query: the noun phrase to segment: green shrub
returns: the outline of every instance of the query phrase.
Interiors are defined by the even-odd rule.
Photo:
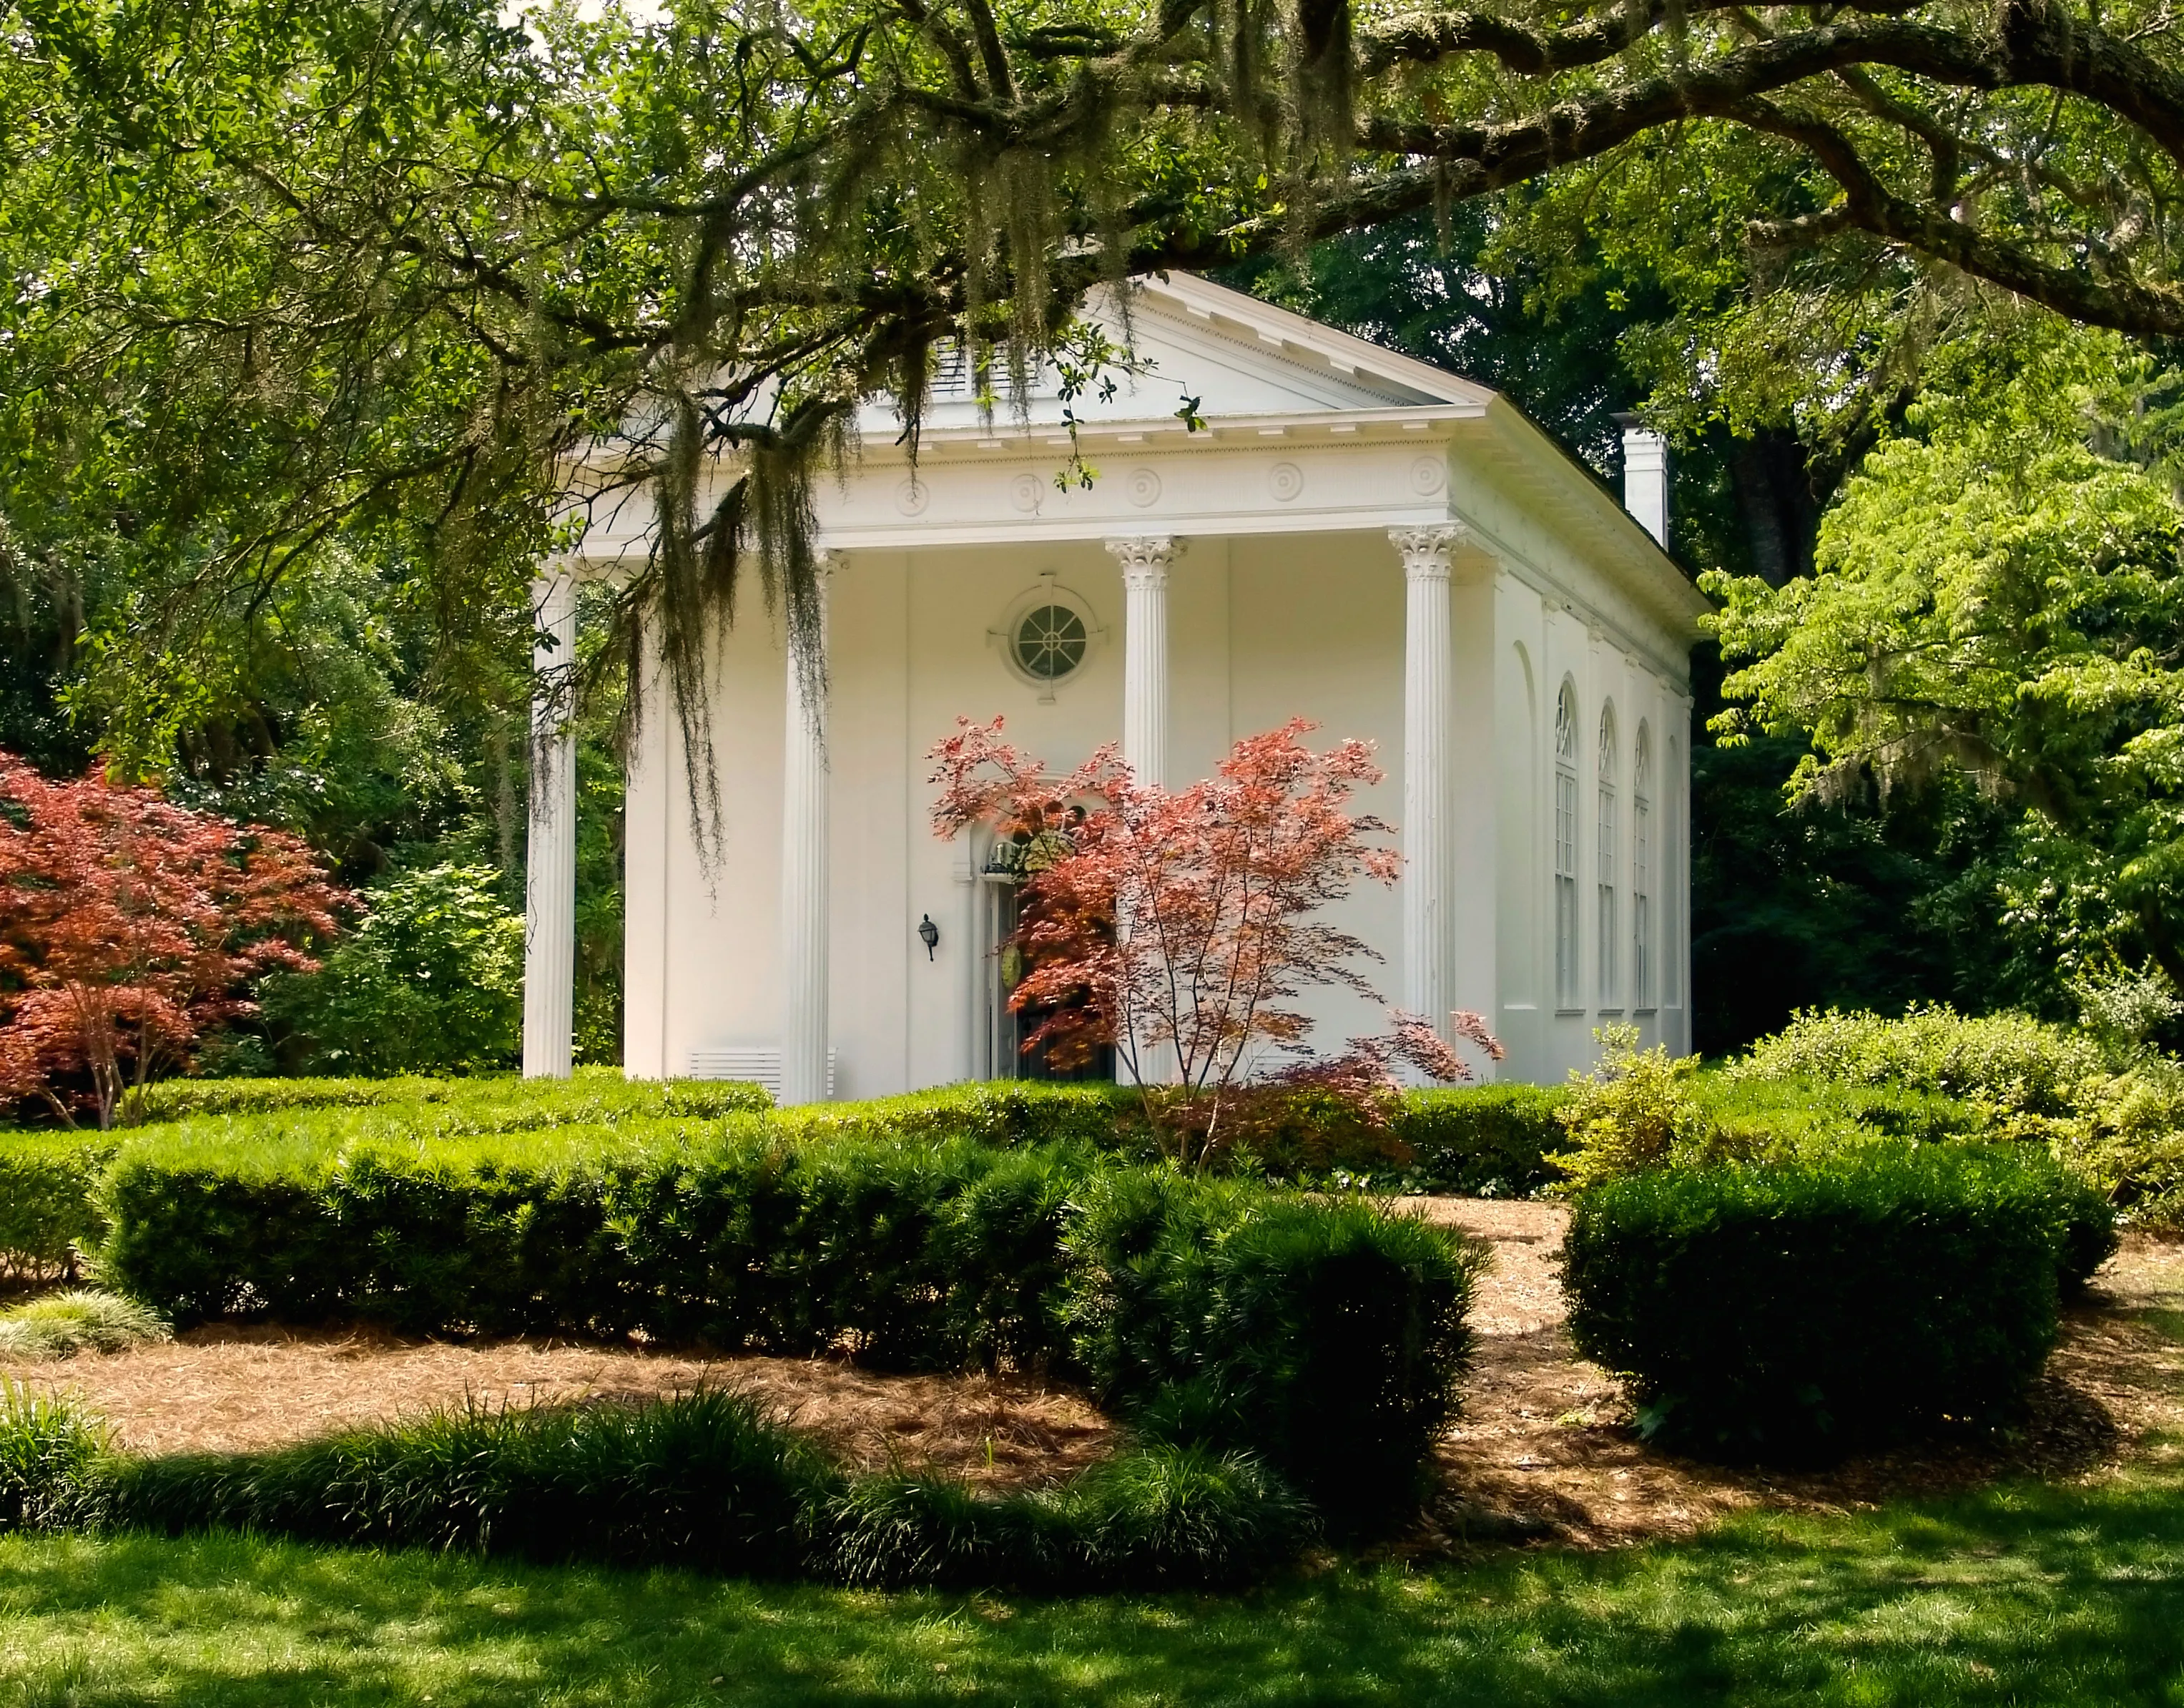
[[[1069,1145],[1148,1158],[1157,1154],[1136,1090],[1104,1083],[1001,1081],[960,1085],[855,1102],[812,1104],[780,1112],[774,1119],[777,1130],[800,1140],[833,1136],[884,1141],[966,1139],[1003,1147]]]
[[[1369,1129],[1335,1100],[1299,1092],[1291,1119],[1273,1122],[1251,1140],[1247,1169],[1277,1180],[1320,1179],[1335,1172],[1347,1185],[1507,1197],[1529,1195],[1556,1177],[1549,1159],[1569,1143],[1554,1114],[1567,1095],[1561,1088],[1498,1085],[1407,1092],[1391,1129]],[[798,1139],[832,1135],[875,1139],[964,1138],[1006,1147],[1073,1143],[1129,1160],[1155,1161],[1161,1150],[1135,1089],[1100,1084],[1003,1081],[955,1086],[850,1104],[806,1106],[776,1115],[776,1129]]]
[[[2063,1117],[2076,1111],[2086,1085],[2109,1078],[2111,1066],[2100,1044],[2085,1034],[2010,1013],[1967,1019],[1944,1007],[1914,1008],[1901,1018],[1835,1011],[1800,1013],[1783,1031],[1755,1043],[1747,1058],[1728,1069],[1733,1077],[1795,1079],[1930,1091],[1986,1108],[2002,1116]]]
[[[110,1457],[107,1432],[96,1419],[71,1398],[42,1395],[0,1376],[0,1532],[60,1528],[95,1516],[101,1486],[101,1471]]]
[[[2053,1124],[2048,1142],[2056,1155],[2077,1169],[2137,1226],[2173,1233],[2184,1232],[2184,1066],[2170,1059],[2149,1056],[2098,1086],[2097,1094],[2084,1100],[2075,1117]]]
[[[98,1176],[116,1147],[109,1136],[77,1132],[0,1132],[0,1270],[39,1275],[72,1267],[75,1249],[93,1245],[103,1226],[94,1202]]]
[[[1930,1144],[1992,1137],[1992,1124],[1985,1114],[1962,1101],[1936,1091],[1886,1085],[1847,1084],[1799,1078],[1757,1079],[1717,1069],[1702,1069],[1691,1076],[1691,1091],[1707,1116],[1737,1149],[1770,1155],[1827,1148],[1880,1136]]]
[[[1253,1451],[1339,1518],[1412,1496],[1469,1346],[1462,1320],[1477,1261],[1459,1240],[1365,1204],[1293,1199],[1251,1183],[1196,1181],[1060,1145],[1006,1149],[976,1141],[885,1144],[849,1137],[789,1146],[758,1117],[426,1140],[368,1138],[368,1112],[290,1116],[281,1136],[239,1142],[235,1120],[188,1123],[136,1135],[110,1168],[101,1189],[113,1226],[99,1261],[112,1281],[185,1322],[230,1315],[371,1319],[413,1333],[523,1332],[649,1337],[794,1356],[847,1348],[873,1365],[936,1370],[978,1365],[1085,1372],[1106,1402],[1176,1443]]]
[[[135,1300],[98,1290],[79,1290],[42,1296],[0,1312],[0,1357],[26,1359],[65,1357],[84,1350],[110,1352],[171,1337],[171,1331],[163,1319]]]
[[[1892,1019],[1869,1014],[1806,1013],[1726,1069],[1724,1079],[1747,1089],[1783,1082],[1937,1100],[1928,1118],[1946,1130],[1917,1130],[1920,1114],[1908,1101],[1869,1111],[1866,1125],[1921,1138],[1986,1136],[2037,1141],[2060,1162],[2099,1188],[2136,1225],[2184,1231],[2184,1065],[2131,1040],[2126,1022],[2107,1014],[2098,1037],[2010,1013],[1967,1019],[1939,1007]],[[1961,1119],[1942,1113],[1952,1103],[1965,1111]],[[2131,1002],[2145,1007],[2142,991]]]
[[[780,1145],[746,1118],[742,1124],[666,1122],[405,1142],[292,1132],[285,1145],[236,1145],[218,1126],[146,1134],[123,1150],[101,1187],[113,1225],[99,1261],[114,1282],[185,1322],[241,1314],[300,1320],[361,1316],[410,1332],[630,1334],[800,1356],[845,1342],[872,1362],[954,1368],[984,1346],[1036,1359],[1051,1331],[1024,1316],[1023,1288],[1051,1272],[1071,1162],[1060,1153],[1002,1153],[983,1146]]]
[[[461,1073],[505,1067],[517,1053],[521,1028],[524,918],[499,901],[500,876],[489,868],[445,865],[398,875],[367,892],[365,918],[330,951],[318,972],[271,981],[265,996],[267,1017],[298,1034],[314,1070],[369,1074]]]
[[[1430,1446],[1454,1409],[1453,1384],[1468,1365],[1472,1342],[1463,1319],[1482,1259],[1475,1248],[1414,1218],[1390,1214],[1369,1203],[1307,1204],[1234,1188],[1188,1187],[1174,1177],[1149,1171],[1106,1175],[1088,1185],[1084,1213],[1067,1236],[1072,1270],[1067,1307],[1072,1351],[1098,1398],[1157,1437],[1256,1451],[1340,1527],[1353,1527],[1415,1504]]]
[[[1636,1026],[1609,1024],[1595,1033],[1602,1047],[1602,1058],[1591,1071],[1570,1074],[1570,1097],[1557,1114],[1570,1137],[1571,1149],[1556,1163],[1575,1190],[1651,1169],[1720,1159],[1724,1135],[1691,1090],[1690,1080],[1697,1063],[1691,1058],[1671,1058],[1664,1044],[1641,1052]]]
[[[343,1130],[426,1137],[546,1130],[566,1125],[608,1125],[660,1117],[715,1117],[770,1110],[772,1101],[761,1086],[744,1081],[628,1080],[615,1069],[582,1068],[570,1080],[524,1079],[515,1076],[346,1078],[302,1076],[287,1078],[164,1080],[144,1088],[139,1107],[144,1125],[212,1117],[248,1118],[322,1111],[375,1111],[380,1121]],[[270,1122],[234,1134],[242,1143],[285,1132],[285,1123]]]
[[[1558,1177],[1554,1159],[1567,1151],[1570,1142],[1557,1114],[1568,1095],[1563,1088],[1513,1084],[1414,1091],[1407,1094],[1393,1135],[1412,1155],[1401,1172],[1400,1183],[1407,1189],[1496,1197],[1529,1197]]]
[[[2056,1339],[2059,1270],[2066,1236],[2065,1192],[2052,1164],[1992,1148],[1869,1143],[1809,1163],[1650,1172],[1607,1182],[1578,1197],[1564,1252],[1572,1335],[1584,1355],[1629,1378],[1648,1431],[1681,1448],[1730,1456],[1788,1460],[1838,1454],[1946,1419],[1991,1420],[2019,1403]]]

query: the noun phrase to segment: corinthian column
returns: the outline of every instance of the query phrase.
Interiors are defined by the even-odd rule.
[[[781,917],[784,1013],[778,1102],[786,1106],[819,1102],[827,1098],[829,1011],[829,784],[826,734],[827,707],[825,611],[830,561],[822,561],[819,578],[820,627],[812,658],[800,661],[793,645],[789,647],[785,680],[787,701],[783,803]]]
[[[1446,525],[1391,530],[1390,535],[1401,558],[1406,581],[1403,846],[1403,1006],[1446,1036],[1450,1004],[1453,824],[1451,796],[1451,655],[1450,555],[1464,530]]]
[[[575,818],[574,659],[577,622],[575,581],[566,564],[532,583],[534,631],[532,756],[526,862],[526,904],[522,1071],[525,1077],[567,1078],[571,1074],[575,916]]]
[[[1168,780],[1168,678],[1167,609],[1168,568],[1178,551],[1175,541],[1165,536],[1108,539],[1105,545],[1122,567],[1126,590],[1123,754],[1139,783],[1162,785]]]

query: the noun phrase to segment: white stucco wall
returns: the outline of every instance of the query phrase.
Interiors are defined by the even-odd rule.
[[[1687,651],[1697,600],[1665,557],[1596,485],[1489,392],[1195,283],[1137,325],[1159,375],[1089,416],[1081,447],[1101,471],[1091,491],[1053,486],[1069,443],[1047,425],[981,422],[967,404],[939,405],[915,475],[874,431],[863,463],[820,496],[822,534],[838,558],[830,594],[830,1028],[838,1097],[859,1097],[950,1081],[983,1069],[974,1000],[989,975],[975,851],[930,834],[927,751],[962,716],[1006,715],[1011,738],[1060,767],[1122,736],[1123,589],[1103,538],[1159,533],[1181,544],[1168,576],[1170,781],[1205,776],[1236,739],[1301,716],[1320,724],[1315,740],[1373,740],[1389,776],[1359,806],[1399,825],[1402,810],[1405,583],[1388,528],[1458,522],[1466,532],[1451,561],[1453,895],[1446,933],[1451,1003],[1483,1013],[1510,1052],[1501,1076],[1551,1082],[1591,1058],[1604,1005],[1678,1050],[1687,1048]],[[721,645],[710,712],[722,821],[716,858],[699,851],[680,738],[656,684],[631,767],[625,1062],[632,1074],[682,1074],[698,1052],[779,1047],[784,1022],[780,927],[785,668],[777,624],[749,603]],[[1614,863],[1628,985],[1633,754],[1641,723],[1652,739],[1657,1002],[1598,1000],[1596,730],[1603,703],[1616,707],[1618,804]],[[1552,884],[1554,701],[1566,678],[1579,701],[1580,1009],[1557,1011]],[[1084,603],[1097,631],[1085,665],[1046,698],[1006,665],[996,629],[1045,573]],[[1385,957],[1364,970],[1390,999],[1402,990],[1401,897],[1368,885],[1340,907],[1336,920]],[[1380,1012],[1342,991],[1310,997],[1323,1047],[1383,1024]],[[644,516],[632,505],[587,538],[586,554],[604,565],[643,550]],[[1178,388],[1203,397],[1212,428],[1194,435],[1165,417]],[[930,961],[915,929],[928,915],[942,934]]]

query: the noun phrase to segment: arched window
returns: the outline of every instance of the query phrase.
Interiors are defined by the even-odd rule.
[[[1636,738],[1632,795],[1633,854],[1632,880],[1632,972],[1633,1007],[1651,1011],[1656,1005],[1653,948],[1653,860],[1652,811],[1652,786],[1649,728],[1641,721]]]
[[[1578,751],[1578,713],[1574,685],[1566,680],[1558,696],[1555,718],[1554,862],[1555,976],[1557,1008],[1568,1011],[1582,1007],[1578,960],[1579,919],[1577,879]]]
[[[1618,1008],[1618,866],[1620,847],[1618,829],[1616,784],[1616,740],[1613,707],[1603,706],[1598,730],[1596,863],[1597,868],[1597,1007],[1604,1012]]]

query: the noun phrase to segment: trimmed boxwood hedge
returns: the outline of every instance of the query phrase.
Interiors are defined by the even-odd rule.
[[[69,1267],[75,1250],[95,1245],[103,1225],[94,1200],[98,1175],[114,1153],[116,1144],[104,1134],[66,1131],[0,1132],[0,1271],[50,1273]]]
[[[239,1144],[226,1123],[188,1124],[132,1139],[107,1172],[101,1192],[112,1230],[99,1257],[104,1278],[182,1323],[228,1316],[378,1320],[406,1331],[629,1335],[792,1356],[848,1348],[869,1364],[900,1368],[1040,1367],[1079,1375],[1117,1412],[1175,1443],[1255,1450],[1340,1526],[1369,1521],[1411,1495],[1469,1349],[1462,1320],[1479,1259],[1462,1239],[1364,1203],[1309,1201],[1244,1182],[1204,1182],[1116,1161],[1081,1146],[999,1149],[987,1143],[786,1142],[759,1122],[649,1124],[407,1143],[292,1133],[285,1143]]]
[[[1583,1355],[1628,1378],[1648,1432],[1668,1444],[1716,1456],[1793,1461],[1827,1458],[1947,1420],[1994,1421],[2020,1404],[2057,1339],[2059,1285],[2079,1191],[2052,1165],[2012,1149],[1874,1142],[1812,1162],[1643,1174],[1602,1184],[1576,1200],[1563,1259],[1573,1337]]]

